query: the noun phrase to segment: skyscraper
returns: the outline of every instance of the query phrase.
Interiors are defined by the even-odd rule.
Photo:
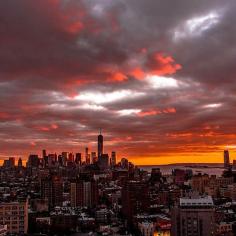
[[[103,153],[103,137],[101,133],[101,129],[100,132],[100,134],[98,136],[98,160],[100,158]]]
[[[230,163],[229,152],[228,150],[224,150],[224,166],[225,168],[229,168],[230,167]]]
[[[22,159],[20,157],[18,160],[18,167],[22,167],[23,166],[22,161]]]
[[[37,168],[39,165],[40,160],[39,159],[38,155],[32,154],[30,154],[28,158],[27,166],[29,167],[33,167]]]
[[[91,161],[93,164],[96,163],[97,159],[96,152],[91,152]]]
[[[68,152],[62,152],[62,158],[63,166],[66,166],[67,164],[68,156]]]
[[[113,168],[116,164],[116,152],[114,151],[112,151],[111,156],[111,165]]]
[[[44,148],[42,151],[42,158],[45,158],[47,156],[46,151]]]
[[[14,167],[15,165],[15,158],[13,157],[9,157],[9,162],[11,167]]]
[[[102,154],[98,160],[98,165],[101,170],[105,170],[109,168],[109,155],[107,154]]]
[[[78,165],[81,165],[82,163],[82,154],[80,153],[76,153],[75,163]]]
[[[14,168],[15,166],[15,158],[13,157],[9,157],[9,159],[8,160],[4,160],[3,166],[7,168]]]
[[[90,164],[90,159],[89,150],[87,146],[85,149],[85,162],[86,164]]]

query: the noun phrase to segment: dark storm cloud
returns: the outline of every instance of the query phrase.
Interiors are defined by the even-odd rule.
[[[201,152],[202,147],[208,151],[227,145],[233,145],[233,139],[236,128],[233,115],[236,103],[235,93],[236,87],[234,82],[236,70],[234,64],[236,58],[235,39],[235,11],[236,5],[233,0],[222,1],[214,0],[201,1],[197,0],[162,1],[122,0],[115,1],[99,0],[69,0],[15,1],[0,1],[0,125],[1,130],[0,139],[1,156],[14,153],[25,155],[29,152],[38,151],[44,147],[54,151],[66,149],[76,151],[79,146],[83,147],[89,142],[94,148],[97,132],[101,126],[106,135],[108,150],[115,148],[123,155],[134,156],[157,156],[162,153]],[[146,149],[143,148],[142,142],[147,144]]]

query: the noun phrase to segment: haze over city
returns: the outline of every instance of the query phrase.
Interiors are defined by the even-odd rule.
[[[96,151],[97,136],[101,127],[104,136],[105,152],[116,150],[118,158],[126,157],[136,164],[198,163],[223,162],[222,153],[224,149],[230,150],[231,156],[235,156],[235,92],[236,88],[235,77],[235,61],[236,57],[235,42],[236,1],[232,0],[223,1],[215,0],[200,1],[196,0],[161,1],[125,0],[42,0],[38,1],[24,0],[0,1],[0,4],[0,123],[0,157],[2,161],[10,156],[21,157],[26,160],[30,154],[41,154],[43,148],[52,153],[71,152],[83,152],[86,146]]]

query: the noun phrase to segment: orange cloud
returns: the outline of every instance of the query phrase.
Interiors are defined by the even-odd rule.
[[[156,109],[152,110],[142,111],[138,113],[138,115],[139,117],[152,116],[159,114],[166,113],[164,114],[169,113],[176,113],[176,109],[174,108],[167,108],[163,110],[160,110]]]
[[[149,66],[151,70],[151,73],[157,75],[161,76],[166,75],[170,75],[175,73],[183,67],[180,64],[176,64],[174,60],[171,56],[165,56],[164,54],[160,53],[155,53],[151,58],[149,62]]]
[[[114,74],[111,79],[113,81],[119,81],[120,82],[128,79],[126,75],[120,72],[118,72]]]
[[[166,135],[167,137],[174,138],[186,137],[190,137],[194,135],[191,133],[186,133],[188,132],[184,133],[175,134],[167,133]]]
[[[151,110],[147,111],[142,111],[138,113],[138,116],[143,117],[148,116],[152,116],[162,113],[161,111],[157,110]]]
[[[161,76],[174,74],[175,73],[183,67],[179,64],[175,63],[174,59],[170,56],[166,56],[162,53],[154,53],[148,60],[146,67],[146,69],[139,67],[132,68],[128,74],[140,80],[144,78],[146,76],[144,75],[151,74]],[[147,50],[146,49],[142,49],[141,52],[142,54],[146,54]]]
[[[164,110],[163,109],[163,113],[176,113],[176,109],[174,108],[168,108]]]
[[[143,79],[145,75],[145,73],[141,68],[137,67],[133,69],[130,73],[130,75],[134,76],[136,79]]]

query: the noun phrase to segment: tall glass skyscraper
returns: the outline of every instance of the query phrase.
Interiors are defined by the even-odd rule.
[[[100,134],[98,136],[98,160],[100,158],[103,153],[103,137],[101,133],[101,129],[100,132]]]

